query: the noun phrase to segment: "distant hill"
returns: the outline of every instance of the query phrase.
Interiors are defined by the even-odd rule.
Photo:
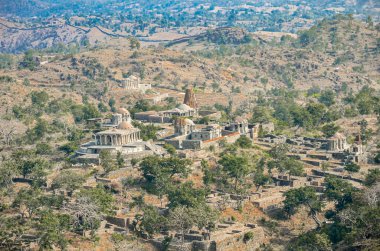
[[[116,37],[123,38],[129,38],[126,36],[115,34],[105,28],[96,26],[91,28],[83,27],[78,27],[71,25],[67,25],[63,20],[55,19],[41,25],[29,27],[19,23],[10,22],[0,18],[0,53],[21,53],[29,49],[48,49],[46,48],[54,49],[54,47],[63,45],[67,47],[70,46],[93,45],[102,42],[106,42]]]
[[[358,90],[365,85],[369,85],[376,89],[380,89],[379,79],[380,49],[376,27],[369,27],[366,23],[344,17],[321,22],[311,29],[300,33],[298,37],[285,34],[281,37],[274,33],[252,33],[252,41],[240,44],[223,44],[213,43],[206,39],[202,39],[179,43],[168,48],[158,47],[146,47],[137,51],[131,50],[127,41],[106,36],[102,37],[111,41],[95,49],[88,49],[84,52],[74,53],[72,57],[78,59],[83,56],[90,59],[96,59],[103,68],[107,68],[111,74],[103,77],[112,82],[116,79],[121,79],[124,73],[130,72],[138,76],[143,76],[145,82],[171,89],[181,90],[189,85],[196,85],[216,94],[237,93],[241,92],[247,95],[255,90],[268,90],[274,87],[282,87],[306,90],[314,86],[321,88],[348,89]],[[64,83],[69,86],[74,79],[66,75],[77,76],[85,81],[89,79],[86,75],[82,77],[85,66],[75,67],[71,66],[73,60],[55,53],[60,60],[53,61],[43,66],[36,71],[28,73],[32,83]],[[86,35],[92,39],[96,37],[100,38],[104,35],[95,29],[88,33],[78,30],[76,34],[80,34],[69,38],[74,40]],[[2,73],[17,79],[18,69]],[[58,41],[50,38],[46,35],[46,41]],[[70,39],[66,36],[61,39]]]
[[[105,7],[100,5],[109,2],[114,2],[114,0],[17,0],[13,1],[5,0],[0,0],[0,15],[13,15],[23,17],[31,17],[35,16],[40,17],[47,17],[54,14],[73,13],[78,10],[87,9],[89,14],[98,7]]]

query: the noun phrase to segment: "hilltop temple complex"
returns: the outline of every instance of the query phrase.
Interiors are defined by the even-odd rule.
[[[156,154],[161,155],[165,153],[164,149],[159,146],[155,145],[151,142],[144,142],[141,138],[140,129],[134,127],[131,123],[131,119],[129,111],[123,108],[118,110],[119,113],[113,114],[111,119],[100,125],[103,128],[109,128],[109,129],[95,133],[94,136],[94,140],[82,145],[77,153],[77,159],[83,161],[87,160],[91,162],[99,159],[100,152],[104,150],[110,151],[114,155],[119,152],[126,158],[129,159],[137,157],[143,157],[149,155]]]

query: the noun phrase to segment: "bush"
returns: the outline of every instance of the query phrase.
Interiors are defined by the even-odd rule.
[[[241,136],[236,142],[236,145],[240,146],[239,147],[247,149],[247,148],[251,148],[252,146],[252,142],[249,138],[245,136]]]
[[[0,54],[0,69],[8,69],[12,68],[14,62],[12,56],[10,55],[4,54]]]
[[[0,82],[6,83],[10,83],[15,82],[15,79],[9,76],[5,75],[6,76],[0,76]]]
[[[164,147],[167,151],[169,154],[174,155],[176,152],[176,148],[173,146],[169,144],[165,144]]]
[[[254,235],[253,232],[249,231],[250,232],[245,233],[243,237],[243,242],[246,243],[253,239]]]
[[[64,152],[68,155],[72,154],[79,149],[78,144],[79,143],[74,142],[70,142],[66,144],[60,147],[59,146],[59,150]]]
[[[351,172],[358,172],[360,170],[360,166],[354,163],[349,163],[351,164],[347,164],[344,168],[346,171]]]
[[[39,107],[43,107],[48,101],[49,100],[49,96],[47,92],[43,91],[39,92],[38,91],[34,91],[30,94],[31,96],[31,100],[33,105],[35,105]]]
[[[46,155],[52,153],[52,148],[49,144],[45,143],[38,143],[36,146],[36,153],[42,155]]]

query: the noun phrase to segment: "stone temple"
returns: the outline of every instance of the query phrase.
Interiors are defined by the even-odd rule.
[[[184,102],[177,107],[173,109],[162,111],[152,111],[140,112],[135,114],[135,119],[140,121],[154,123],[172,123],[174,120],[174,118],[181,117],[194,117],[198,116],[197,101],[196,103],[195,95],[192,89],[187,89],[185,95]]]
[[[109,122],[102,125],[103,128],[109,128],[94,134],[94,140],[82,145],[77,153],[77,160],[84,162],[98,162],[100,151],[106,150],[115,155],[119,152],[127,159],[138,158],[154,154],[161,155],[165,153],[165,150],[161,147],[156,145],[151,142],[144,142],[141,138],[141,134],[140,129],[136,128],[131,124],[129,112],[123,108],[118,110],[124,114],[114,114]]]
[[[242,119],[238,120],[231,124],[227,126],[223,127],[218,124],[212,124],[205,126],[201,128],[197,128],[193,121],[187,118],[179,117],[174,120],[174,134],[165,139],[165,142],[173,146],[179,150],[198,150],[203,149],[207,147],[214,146],[218,146],[221,141],[224,140],[229,143],[235,142],[240,136],[244,135],[252,139],[252,134],[248,127],[248,122]]]
[[[126,89],[129,90],[136,90],[145,91],[149,89],[151,89],[151,84],[143,84],[141,83],[141,79],[138,77],[132,75],[126,79],[122,81],[121,87]]]

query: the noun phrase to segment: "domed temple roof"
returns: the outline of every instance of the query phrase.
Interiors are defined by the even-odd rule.
[[[175,121],[175,125],[181,125],[179,126],[190,125],[194,125],[194,122],[192,120],[185,118],[177,118]]]
[[[118,129],[125,130],[132,129],[134,128],[132,124],[128,122],[124,121],[118,125]]]
[[[124,114],[130,114],[130,113],[127,109],[123,108],[119,108],[117,111],[117,113]]]
[[[182,104],[177,108],[183,111],[188,111],[193,109],[189,106],[185,104]]]

